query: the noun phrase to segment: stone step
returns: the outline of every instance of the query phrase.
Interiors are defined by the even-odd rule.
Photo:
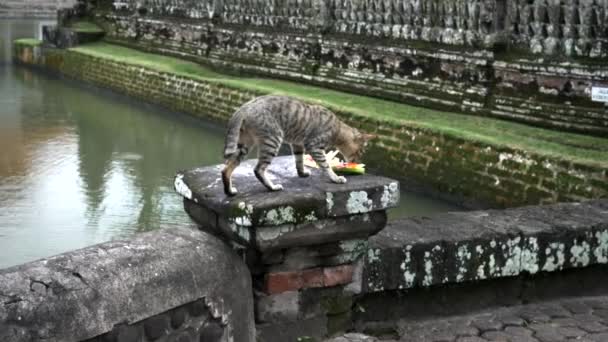
[[[541,303],[491,309],[470,314],[415,321],[409,320],[402,320],[391,322],[384,322],[380,325],[361,327],[369,335],[373,329],[382,337],[378,338],[358,333],[347,334],[327,340],[326,342],[376,342],[380,341],[419,342],[423,341],[428,342],[443,341],[466,342],[508,341],[525,342],[574,341],[603,342],[608,341],[608,296],[597,296],[560,299]]]

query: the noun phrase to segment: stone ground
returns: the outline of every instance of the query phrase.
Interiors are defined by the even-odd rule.
[[[608,295],[599,297],[586,297],[566,299],[555,301],[490,310],[474,314],[419,321],[401,321],[396,323],[399,339],[379,339],[359,334],[353,333],[334,338],[325,342],[377,342],[381,341],[408,342],[480,342],[493,341],[516,342],[551,342],[566,341],[589,342],[608,342]]]

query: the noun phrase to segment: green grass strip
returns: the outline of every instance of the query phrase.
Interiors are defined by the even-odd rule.
[[[21,45],[34,46],[38,46],[42,44],[42,41],[37,39],[32,39],[26,38],[24,39],[19,39],[14,41],[15,44]]]
[[[608,167],[608,139],[533,127],[501,120],[427,109],[375,98],[363,96],[285,81],[252,77],[235,77],[217,73],[197,64],[175,58],[148,53],[108,43],[95,43],[74,48],[70,50],[85,54],[149,68],[205,81],[213,82],[244,90],[256,90],[269,93],[290,95],[304,100],[321,104],[334,109],[349,112],[363,116],[427,129],[448,135],[490,145],[526,151],[550,157],[555,157],[585,164]]]

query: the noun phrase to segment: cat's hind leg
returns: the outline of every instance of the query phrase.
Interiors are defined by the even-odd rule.
[[[233,196],[237,194],[237,189],[233,186],[232,181],[232,173],[245,157],[249,151],[248,147],[243,145],[239,143],[237,152],[231,155],[226,161],[226,165],[222,172],[222,178],[224,189],[225,194],[229,196]]]
[[[345,177],[336,175],[335,173],[329,165],[326,160],[325,154],[322,149],[310,149],[310,153],[312,157],[319,166],[320,168],[324,170],[331,180],[331,181],[335,183],[342,184],[346,183],[347,181]]]
[[[293,144],[292,147],[292,151],[294,155],[296,167],[297,172],[299,177],[306,177],[310,176],[311,172],[305,168],[304,163],[304,154],[305,150],[304,146],[295,144]]]
[[[282,142],[282,138],[274,136],[272,137],[267,137],[261,140],[259,146],[259,158],[258,163],[254,170],[255,175],[260,182],[271,191],[279,191],[283,189],[283,186],[280,184],[275,184],[269,180],[266,174],[266,171],[272,160],[277,155]]]

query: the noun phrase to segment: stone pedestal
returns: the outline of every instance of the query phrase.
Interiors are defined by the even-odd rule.
[[[274,158],[268,173],[273,182],[283,184],[284,190],[277,192],[268,191],[255,177],[253,171],[256,160],[245,161],[234,173],[233,180],[240,194],[230,198],[224,194],[221,176],[222,165],[201,168],[179,173],[175,180],[175,188],[184,198],[185,209],[201,229],[218,236],[243,252],[252,272],[257,300],[257,323],[269,322],[270,330],[265,338],[262,326],[261,340],[289,340],[293,336],[309,331],[315,333],[331,330],[327,318],[332,310],[320,302],[342,302],[338,298],[344,297],[343,288],[351,283],[356,272],[355,262],[367,251],[367,238],[384,228],[387,220],[386,209],[396,206],[399,200],[399,183],[393,180],[372,175],[350,176],[346,184],[334,184],[319,170],[313,169],[310,178],[297,177],[293,156]],[[286,324],[306,330],[284,335],[290,329]],[[314,328],[305,329],[307,322]],[[344,312],[350,312],[350,307],[344,307]]]

